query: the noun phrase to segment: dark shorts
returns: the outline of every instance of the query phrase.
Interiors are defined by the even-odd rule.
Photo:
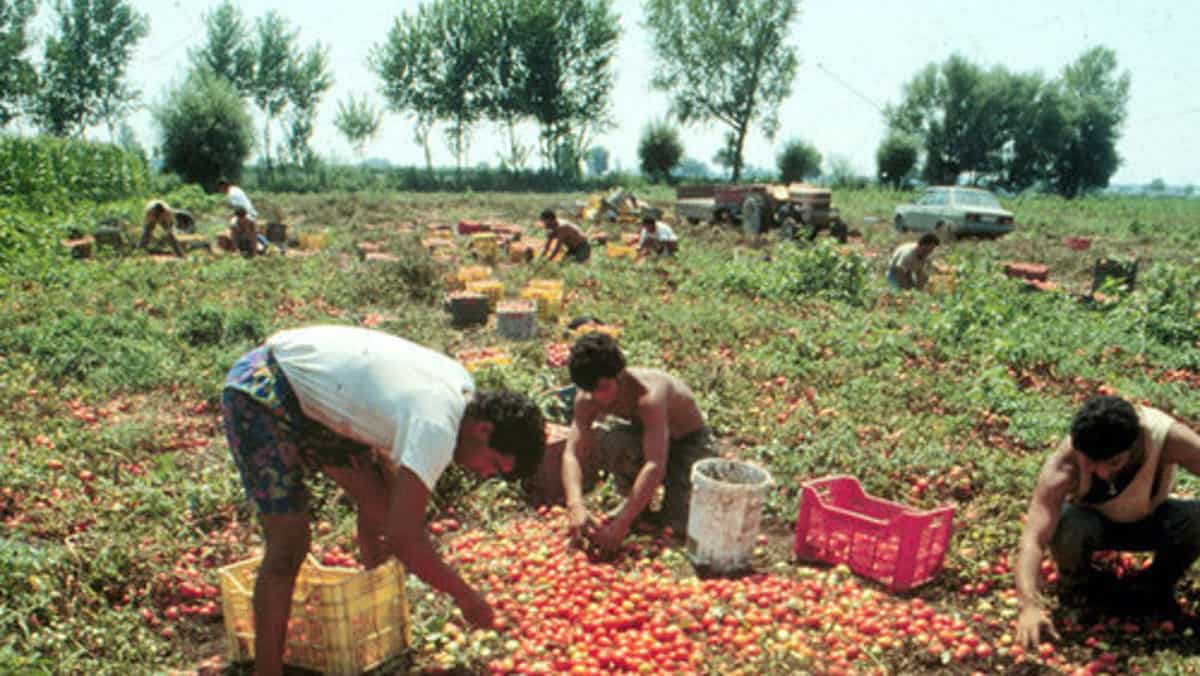
[[[260,347],[244,355],[229,371],[222,395],[222,414],[227,440],[248,499],[254,502],[259,514],[286,514],[306,512],[309,500],[304,480],[307,475],[322,466],[358,466],[370,461],[369,447],[337,434],[303,414],[298,400],[283,372],[266,347]]]
[[[585,241],[577,247],[567,249],[567,255],[573,258],[576,262],[581,263],[587,262],[590,258],[591,252],[591,245],[589,241]]]
[[[689,512],[692,485],[691,476],[692,466],[697,460],[719,456],[715,439],[710,428],[705,426],[685,436],[669,442],[666,474],[663,483],[664,491],[660,519],[679,533],[685,532]],[[596,441],[595,447],[582,468],[585,476],[592,475],[599,469],[605,469],[613,478],[619,492],[626,495],[631,491],[637,476],[645,462],[642,446],[643,429],[637,425],[609,418],[595,431]]]

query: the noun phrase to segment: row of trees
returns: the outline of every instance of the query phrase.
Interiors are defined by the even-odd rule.
[[[956,54],[940,65],[930,64],[905,85],[901,102],[885,110],[889,133],[877,153],[880,180],[900,185],[921,159],[920,176],[929,183],[953,183],[961,176],[1014,191],[1040,187],[1070,197],[1092,189],[1105,187],[1121,162],[1115,148],[1126,116],[1130,82],[1129,73],[1118,73],[1115,51],[1101,46],[1087,50],[1055,79],[1047,79],[1039,73],[1013,73],[998,65],[987,70]]]
[[[373,48],[368,62],[390,110],[410,116],[430,170],[434,131],[441,128],[461,170],[477,126],[491,122],[508,140],[500,165],[510,170],[526,169],[536,149],[544,167],[577,177],[584,161],[592,170],[608,164],[608,156],[591,142],[612,124],[613,59],[622,28],[609,0],[427,0],[415,11],[399,15],[384,41]],[[925,181],[946,184],[963,176],[1016,191],[1037,185],[1070,196],[1105,185],[1120,163],[1115,148],[1126,113],[1130,75],[1118,73],[1114,51],[1100,47],[1087,51],[1056,78],[978,66],[959,56],[925,68],[906,84],[901,101],[885,111],[889,134],[876,153],[881,180],[899,185],[917,169]],[[205,16],[205,42],[189,55],[189,74],[155,112],[163,132],[163,154],[168,166],[195,180],[237,171],[255,143],[242,129],[250,103],[261,113],[260,145],[267,173],[278,160],[306,169],[317,159],[310,146],[319,102],[333,85],[328,49],[317,43],[304,48],[286,18],[273,10],[249,23],[232,0],[226,0]],[[790,95],[800,58],[788,37],[798,16],[799,0],[646,0],[643,19],[657,63],[651,86],[668,94],[671,116],[680,124],[717,124],[726,128],[725,140],[713,160],[741,179],[746,138],[753,128],[772,139],[779,128],[778,105]],[[135,47],[148,31],[148,20],[123,0],[53,0],[54,30],[44,39],[42,60],[36,65],[28,58],[37,0],[0,0],[0,125],[25,115],[46,133],[71,136],[103,122],[115,140],[120,122],[139,102],[141,93],[127,82],[126,68]],[[359,153],[380,128],[382,114],[364,95],[340,102],[335,124]],[[792,142],[779,159],[785,178],[805,176],[821,163],[816,149]],[[674,165],[667,155],[642,166],[650,176],[665,177]],[[536,148],[524,145],[520,131],[528,123],[538,127]],[[662,146],[665,121],[648,132],[650,147]],[[272,130],[281,129],[283,142],[273,148]]]
[[[385,41],[373,48],[369,65],[382,83],[382,91],[391,109],[414,118],[415,137],[425,150],[426,165],[432,168],[430,145],[433,126],[443,122],[457,165],[461,170],[474,128],[485,119],[503,129],[509,142],[501,166],[515,171],[526,168],[532,149],[521,143],[517,127],[532,120],[538,127],[538,148],[544,164],[575,175],[593,136],[611,126],[612,61],[619,35],[619,23],[609,0],[430,0],[414,12],[397,17]]]

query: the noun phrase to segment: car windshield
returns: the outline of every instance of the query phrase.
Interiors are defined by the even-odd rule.
[[[955,197],[955,201],[959,204],[967,206],[973,206],[991,208],[1001,208],[997,200],[992,194],[981,191],[956,191]]]

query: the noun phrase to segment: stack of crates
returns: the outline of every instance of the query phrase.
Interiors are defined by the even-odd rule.
[[[562,280],[540,279],[533,279],[520,294],[521,298],[534,300],[537,304],[537,312],[539,320],[550,322],[557,321],[563,311],[564,289]]]
[[[504,286],[502,282],[493,278],[488,278],[466,282],[466,289],[472,292],[482,294],[488,298],[489,309],[494,311],[497,305],[504,296]]]
[[[482,232],[471,235],[470,248],[479,260],[489,263],[496,263],[499,259],[500,253],[499,240],[496,233],[488,232]]]
[[[493,274],[492,268],[488,266],[463,266],[452,272],[447,274],[447,280],[448,286],[452,289],[464,289],[468,283],[491,278]]]
[[[412,642],[409,611],[404,585],[404,568],[394,559],[370,571],[322,566],[311,554],[301,568],[293,591],[291,613],[285,645],[284,662],[290,665],[337,676],[351,676],[376,668],[404,652]],[[255,634],[252,601],[254,582],[263,557],[256,557],[221,569],[220,580],[229,659],[233,662],[253,659]]]

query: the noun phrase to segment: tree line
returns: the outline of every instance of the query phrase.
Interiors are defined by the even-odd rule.
[[[904,86],[902,100],[885,111],[889,134],[876,153],[881,181],[900,186],[915,170],[926,183],[953,183],[964,175],[972,182],[997,186],[1015,192],[1033,187],[1070,197],[1106,185],[1121,163],[1116,148],[1126,115],[1131,77],[1127,72],[1119,74],[1115,51],[1105,47],[1093,47],[1066,66],[1057,78],[1049,79],[1038,73],[1013,73],[998,65],[986,69],[955,54],[942,64],[929,64]]]
[[[368,62],[387,110],[407,118],[432,174],[432,145],[440,131],[460,173],[475,135],[487,124],[506,141],[499,160],[502,171],[525,172],[536,158],[544,170],[578,178],[585,163],[592,171],[607,169],[608,153],[593,142],[614,124],[615,53],[623,28],[610,0],[427,0],[418,9],[398,15],[382,41],[372,46]],[[1126,116],[1130,76],[1119,72],[1114,51],[1098,46],[1084,53],[1056,78],[979,66],[959,56],[925,67],[904,86],[900,101],[884,111],[888,134],[876,152],[878,179],[898,187],[917,177],[929,183],[975,182],[1015,190],[1038,188],[1071,196],[1105,185],[1121,163],[1115,149]],[[267,175],[278,165],[309,172],[321,162],[310,146],[319,104],[334,84],[327,45],[301,43],[298,30],[275,10],[248,20],[232,0],[226,0],[204,16],[204,39],[189,55],[186,75],[152,108],[161,133],[157,151],[168,168],[188,180],[210,183],[217,174],[236,175],[257,146]],[[791,95],[801,56],[790,34],[799,17],[799,0],[646,0],[642,19],[656,63],[650,87],[668,95],[670,116],[643,129],[639,153],[643,173],[653,180],[671,180],[682,165],[699,163],[683,157],[678,125],[715,124],[725,128],[724,140],[712,158],[735,182],[743,178],[745,140],[753,130],[772,140],[780,128],[779,105]],[[113,141],[132,136],[121,120],[140,103],[141,93],[128,80],[126,68],[150,21],[124,0],[53,0],[54,30],[45,37],[41,62],[33,63],[30,24],[39,0],[0,0],[0,126],[24,118],[45,134],[76,137],[93,126],[106,125]],[[383,112],[366,93],[339,101],[334,124],[360,156],[382,125]],[[819,174],[822,156],[810,143],[794,138],[781,150],[777,163],[785,181]],[[828,162],[832,173],[851,173],[848,161],[833,155]],[[536,127],[536,144],[527,146],[521,130]],[[254,130],[250,107],[258,112],[261,128]]]

